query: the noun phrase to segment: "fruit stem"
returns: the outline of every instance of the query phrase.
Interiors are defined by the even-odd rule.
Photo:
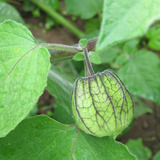
[[[95,74],[93,69],[92,66],[91,62],[89,60],[88,54],[88,50],[86,46],[83,50],[85,57],[85,66],[86,76],[91,76]]]

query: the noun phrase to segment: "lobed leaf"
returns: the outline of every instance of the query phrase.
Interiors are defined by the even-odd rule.
[[[85,159],[104,160],[104,156],[106,160],[136,160],[136,157],[131,154],[128,150],[126,146],[118,142],[114,141],[111,137],[99,138],[88,135],[82,132],[77,130],[76,126],[70,126],[61,124],[51,119],[46,116],[35,116],[37,117],[30,118],[23,121],[15,130],[10,133],[7,137],[0,139],[0,159],[7,160],[29,160],[37,160],[35,159],[42,160],[51,160],[55,159],[60,160],[65,160],[74,159],[81,160]]]
[[[38,100],[39,96],[42,94],[46,84],[48,72],[50,67],[50,63],[49,54],[46,48],[43,48],[38,45],[31,33],[27,28],[20,24],[14,21],[8,20],[0,24],[0,137],[3,137],[16,127],[20,121],[21,121],[27,116],[29,112],[34,106]]]
[[[159,8],[160,4],[160,0],[151,0],[153,1],[144,0],[138,1],[140,0],[130,0],[132,1],[124,0],[119,0],[121,1],[113,0],[104,0],[103,17],[102,26],[101,24],[101,29],[98,42],[96,48],[98,50],[102,50],[111,45],[134,38],[138,36],[140,36],[144,34],[152,23],[160,18],[160,13]]]

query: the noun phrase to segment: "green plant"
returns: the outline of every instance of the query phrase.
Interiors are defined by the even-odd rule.
[[[93,9],[95,5],[89,5],[92,2],[84,1],[89,7],[85,15],[85,8],[83,4],[76,0],[75,3],[80,5],[78,10],[71,6],[74,4],[66,0],[67,10],[71,13],[84,19],[94,18],[96,14],[99,19],[103,18],[100,31],[97,27],[90,31],[91,35],[84,37],[93,37],[95,31],[99,31],[99,37],[89,40],[83,39],[77,44],[72,46],[59,44],[45,43],[38,43],[29,30],[23,25],[12,20],[6,20],[0,23],[0,138],[0,159],[6,160],[11,159],[43,159],[47,160],[56,159],[81,159],[133,160],[140,157],[149,159],[151,156],[151,152],[142,146],[141,140],[134,141],[130,141],[125,145],[115,140],[116,136],[122,132],[122,130],[128,126],[133,116],[133,106],[132,101],[125,87],[119,78],[120,77],[134,98],[137,106],[142,106],[143,109],[134,116],[136,117],[144,113],[153,112],[149,109],[140,101],[141,97],[152,101],[160,105],[160,74],[159,57],[151,51],[147,50],[148,45],[152,49],[159,50],[151,45],[142,44],[143,40],[139,39],[133,39],[139,36],[143,36],[152,23],[160,18],[159,6],[160,0],[147,1],[149,0],[135,1],[130,2],[126,0],[121,1],[111,0],[113,1],[105,0],[103,7],[103,16],[100,14],[102,9],[98,10]],[[66,73],[65,66],[62,71],[53,63],[66,58],[72,58],[77,61],[85,61],[85,73],[87,77],[94,74],[89,62],[97,64],[104,63],[108,63],[107,67],[102,66],[97,69],[95,64],[93,67],[96,72],[104,71],[107,68],[111,68],[117,72],[119,77],[113,72],[107,71],[107,76],[110,75],[114,77],[108,85],[106,80],[104,83],[110,87],[109,91],[100,93],[100,99],[107,94],[112,94],[115,88],[111,84],[116,82],[121,86],[118,94],[110,96],[110,103],[116,103],[115,99],[120,95],[121,97],[124,91],[127,95],[124,103],[129,103],[129,107],[132,111],[127,113],[123,110],[122,112],[124,120],[122,124],[126,123],[124,127],[121,126],[121,121],[114,117],[108,120],[106,124],[113,126],[113,130],[107,134],[96,134],[94,136],[84,133],[81,129],[89,133],[80,121],[76,127],[71,110],[71,97],[74,86],[73,83],[76,77],[84,73],[82,67],[75,77]],[[52,119],[47,116],[36,116],[25,119],[34,107],[45,88],[56,98],[57,103],[55,112],[53,113],[54,119]],[[78,37],[83,37],[84,33],[79,30],[43,1],[37,0],[31,0],[47,13],[69,29]],[[80,120],[76,118],[77,114],[75,110],[76,104],[74,95],[78,93],[73,92],[72,102],[73,114],[77,122]],[[148,32],[145,37],[152,41],[152,34]],[[137,152],[136,144],[141,150],[142,155]],[[102,122],[100,120],[96,120],[96,125]],[[110,109],[109,114],[112,115],[114,111]],[[70,65],[69,70],[73,73],[73,69]],[[102,1],[97,1],[100,5],[102,7]],[[92,104],[92,112],[96,112]],[[118,130],[114,129],[116,124],[118,125]],[[89,100],[85,100],[85,107]],[[88,94],[84,93],[80,96],[85,96]],[[126,105],[122,104],[120,110]],[[120,112],[117,107],[115,112]],[[159,156],[159,152],[155,157],[155,159]],[[124,119],[126,115],[129,120]],[[0,1],[0,8],[2,3],[5,3]],[[24,23],[21,20],[17,20],[19,22]],[[98,85],[103,85],[99,81]],[[101,131],[96,126],[96,130]],[[106,136],[102,138],[96,136]],[[119,11],[118,15],[115,11]],[[16,20],[15,17],[10,18]],[[118,121],[114,124],[114,120]],[[104,105],[100,105],[100,108]],[[89,54],[87,52],[88,48]]]

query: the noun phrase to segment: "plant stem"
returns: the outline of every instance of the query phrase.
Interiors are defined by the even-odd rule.
[[[43,43],[38,45],[41,45],[39,46],[46,47],[48,49],[49,49],[51,56],[51,62],[53,62],[60,61],[60,60],[72,58],[75,54],[83,50],[82,49],[82,48],[79,47],[79,44],[72,45],[70,46],[71,45],[55,44],[47,43]],[[96,43],[98,39],[99,38],[93,38],[95,39],[88,40],[88,42],[87,47],[88,51],[94,50],[96,45]]]
[[[78,44],[72,46],[68,45],[58,44],[47,43],[43,43],[39,45],[42,47],[43,47],[47,48],[50,52],[51,56],[50,60],[51,58],[51,62],[55,62],[56,61],[65,59],[70,58],[71,58],[77,53],[83,50],[78,46]]]
[[[47,43],[43,43],[41,44],[40,45],[40,46],[45,47],[48,49],[56,50],[70,52],[78,52],[83,50],[77,45],[69,45],[59,44]]]
[[[86,76],[90,75],[90,76],[94,75],[94,72],[90,61],[89,60],[87,47],[86,47],[82,50],[84,51],[85,59],[85,63],[86,67],[85,65],[86,72]]]
[[[81,31],[75,26],[72,24],[67,20],[59,14],[53,9],[52,8],[41,1],[39,0],[32,0],[33,4],[34,3],[47,13],[49,15],[53,18],[57,20],[58,22],[66,27],[71,31],[79,38],[83,37],[85,34]]]

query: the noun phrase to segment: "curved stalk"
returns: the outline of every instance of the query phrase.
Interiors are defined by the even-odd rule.
[[[83,50],[85,58],[85,62],[86,68],[85,66],[86,72],[86,76],[90,75],[89,76],[95,75],[94,74],[94,72],[90,61],[89,60],[87,47],[86,46]]]
[[[85,34],[81,31],[75,26],[72,24],[67,20],[59,14],[53,9],[52,8],[41,1],[39,0],[30,0],[38,6],[49,15],[53,18],[55,19],[61,24],[66,27],[78,37],[80,38],[84,36]]]

